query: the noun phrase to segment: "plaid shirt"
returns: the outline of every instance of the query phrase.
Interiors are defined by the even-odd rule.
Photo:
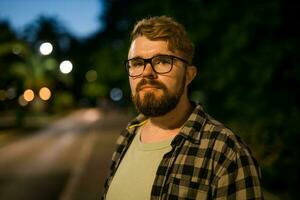
[[[261,178],[260,170],[257,162],[252,156],[250,151],[246,144],[236,135],[223,125],[215,120],[205,113],[200,105],[197,105],[179,133],[173,140],[171,144],[172,150],[164,155],[158,168],[152,188],[151,197],[152,200],[166,199],[197,199],[201,200],[210,199],[236,199],[240,200],[249,199],[263,199],[260,176]],[[101,199],[104,199],[110,184],[116,171],[130,144],[134,137],[137,127],[146,119],[143,115],[139,115],[135,120],[130,123],[126,129],[121,134],[117,141],[117,148],[113,155],[112,160],[110,175],[106,181],[104,193]]]

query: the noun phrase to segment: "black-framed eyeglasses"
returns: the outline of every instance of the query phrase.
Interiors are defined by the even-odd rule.
[[[190,63],[184,59],[173,55],[156,55],[151,58],[147,59],[142,58],[138,57],[127,60],[124,63],[126,69],[130,77],[136,77],[142,75],[143,72],[148,62],[151,66],[154,71],[158,74],[163,74],[167,73],[171,71],[173,67],[174,59],[180,60],[181,61],[189,65],[190,65]]]

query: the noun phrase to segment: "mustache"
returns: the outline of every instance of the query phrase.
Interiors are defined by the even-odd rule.
[[[162,83],[158,81],[150,79],[143,79],[137,84],[136,91],[139,92],[144,85],[150,85],[157,88],[165,90],[167,89],[166,86]]]

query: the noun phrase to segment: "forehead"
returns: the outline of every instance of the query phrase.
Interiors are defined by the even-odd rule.
[[[143,36],[140,36],[133,40],[130,47],[128,55],[128,58],[138,57],[149,58],[155,55],[160,54],[172,54],[173,52],[169,50],[167,41],[160,40],[154,41],[155,40],[150,40],[147,38]]]

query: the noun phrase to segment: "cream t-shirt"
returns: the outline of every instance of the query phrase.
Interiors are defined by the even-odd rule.
[[[113,178],[107,193],[106,198],[108,200],[145,200],[150,199],[151,191],[157,169],[162,159],[163,155],[170,151],[171,151],[171,142],[173,138],[168,139],[160,142],[150,143],[142,143],[140,139],[140,128],[139,128],[136,135],[133,140],[131,144],[119,166]]]

